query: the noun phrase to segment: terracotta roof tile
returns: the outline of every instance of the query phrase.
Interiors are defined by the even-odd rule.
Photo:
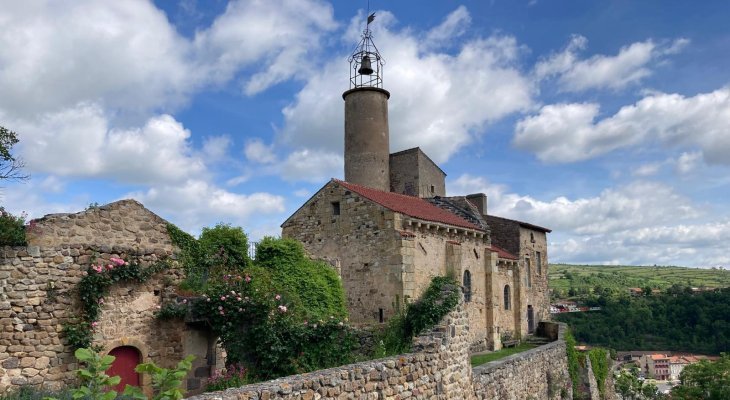
[[[449,225],[482,231],[481,228],[455,215],[436,206],[421,198],[383,191],[333,179],[333,180],[347,189],[357,193],[362,196],[393,211],[423,220],[442,223]]]
[[[491,250],[498,253],[498,257],[500,258],[516,260],[518,259],[518,257],[499,247],[492,245]]]

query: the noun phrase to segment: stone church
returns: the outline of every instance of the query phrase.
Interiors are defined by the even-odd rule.
[[[389,92],[383,88],[383,59],[372,41],[370,30],[366,29],[358,46],[350,58],[350,88],[343,93],[345,108],[345,180],[331,179],[282,224],[282,235],[300,240],[310,255],[328,262],[338,270],[345,290],[351,322],[365,324],[384,323],[407,303],[418,298],[434,276],[450,275],[462,283],[470,324],[470,338],[473,350],[501,348],[505,340],[516,340],[534,332],[539,321],[549,319],[547,228],[488,214],[486,195],[480,193],[464,196],[446,196],[445,172],[418,147],[390,154],[388,115]]]

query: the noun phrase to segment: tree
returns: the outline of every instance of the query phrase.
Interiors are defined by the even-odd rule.
[[[680,384],[672,390],[672,398],[689,400],[702,399],[713,400],[730,399],[730,354],[723,353],[720,359],[714,363],[706,360],[702,360],[698,363],[685,367],[680,376]]]
[[[14,180],[21,181],[26,180],[30,177],[21,171],[25,164],[19,159],[13,156],[11,152],[12,147],[18,142],[16,133],[0,126],[0,180]]]

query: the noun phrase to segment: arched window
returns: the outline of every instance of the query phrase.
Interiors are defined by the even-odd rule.
[[[509,285],[505,285],[504,290],[504,309],[508,311],[511,307],[511,298],[510,287]]]
[[[464,273],[463,278],[463,284],[464,298],[465,302],[470,302],[471,300],[471,275],[470,273],[467,269]]]

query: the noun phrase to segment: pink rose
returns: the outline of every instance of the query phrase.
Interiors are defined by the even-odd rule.
[[[276,300],[280,300],[281,298],[282,297],[278,294],[276,294],[275,297]]]

